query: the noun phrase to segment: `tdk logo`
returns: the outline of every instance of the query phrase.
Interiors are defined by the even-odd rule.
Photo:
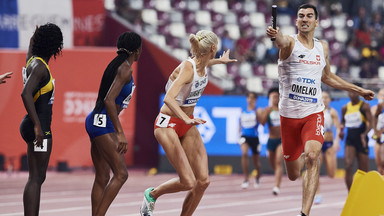
[[[298,77],[297,80],[299,83],[314,84],[315,84],[315,79],[306,78]]]

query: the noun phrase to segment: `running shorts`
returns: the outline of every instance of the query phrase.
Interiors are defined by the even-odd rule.
[[[34,141],[35,138],[34,125],[32,121],[28,115],[26,115],[23,119],[20,125],[20,133],[25,142],[30,142]],[[51,126],[51,118],[43,118],[39,116],[40,125],[44,135],[44,139],[50,139],[52,138],[52,134],[50,126]]]
[[[322,144],[324,140],[324,115],[322,111],[318,113],[312,114],[302,119],[288,118],[281,116],[280,120],[281,122],[281,134],[283,151],[284,159],[287,161],[293,161],[300,157],[304,150],[305,143],[310,140],[316,140]]]
[[[273,139],[269,138],[267,142],[267,149],[272,152],[275,152],[277,148],[281,143],[281,138],[277,138]]]
[[[361,139],[361,135],[364,131],[365,130],[360,128],[354,129],[348,128],[347,133],[346,141],[345,142],[347,146],[351,146],[355,147],[356,151],[360,153],[367,154],[369,153],[368,144],[368,136],[365,136],[365,138],[367,145],[368,146],[364,147],[363,146]]]
[[[178,136],[180,138],[185,135],[185,134],[190,128],[194,126],[195,125],[189,125],[185,124],[185,122],[179,118],[170,116],[163,113],[159,113],[155,121],[154,130],[158,128],[170,128],[174,129]],[[192,119],[194,118],[192,114],[191,116],[188,116]]]
[[[323,154],[324,153],[327,151],[327,150],[333,146],[333,141],[324,141],[323,145],[322,146],[322,150],[321,148]]]
[[[257,137],[242,136],[240,139],[239,143],[241,144],[246,143],[247,143],[247,144],[251,149],[253,155],[255,155],[259,154],[259,148],[258,150],[259,144],[259,138]]]
[[[105,107],[100,113],[96,114],[94,114],[92,110],[86,118],[85,125],[86,130],[91,140],[92,139],[96,137],[109,133],[113,133],[115,132],[113,124],[110,119],[107,113]]]

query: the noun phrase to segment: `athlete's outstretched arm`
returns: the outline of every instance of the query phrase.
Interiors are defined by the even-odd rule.
[[[328,58],[328,45],[324,42],[322,41],[324,52],[325,57],[326,65],[323,70],[322,77],[322,82],[334,88],[354,92],[365,98],[367,100],[372,100],[374,97],[374,92],[370,90],[365,89],[348,82],[344,80],[330,71],[330,64]]]
[[[227,51],[224,51],[222,55],[218,58],[211,59],[210,61],[209,61],[207,66],[211,66],[215,64],[225,64],[233,62],[235,62],[238,60],[236,59],[230,59],[229,54],[230,54],[230,50],[225,50]]]
[[[275,38],[275,42],[276,46],[280,49],[279,54],[279,58],[280,60],[284,60],[288,58],[291,54],[294,46],[294,40],[291,36],[285,35],[284,35],[280,32],[280,28],[278,27],[277,26],[275,30],[273,27],[269,26],[266,31],[267,36],[270,38]]]
[[[8,72],[6,73],[5,73],[1,75],[0,76],[0,84],[6,83],[6,81],[5,80],[12,77],[10,76],[14,73],[12,72]]]

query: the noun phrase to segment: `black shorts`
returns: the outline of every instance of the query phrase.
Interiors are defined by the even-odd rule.
[[[23,119],[20,125],[20,133],[23,139],[27,142],[33,142],[35,138],[34,127],[34,125],[31,119],[30,119],[28,115],[26,115]],[[44,139],[50,139],[52,138],[52,134],[50,126],[51,126],[51,118],[40,118],[40,116],[39,115],[40,124],[44,135]]]
[[[346,142],[345,142],[347,146],[351,146],[355,147],[356,151],[360,153],[367,154],[369,153],[368,146],[368,136],[365,137],[365,138],[367,145],[366,147],[363,147],[361,139],[362,130],[348,130],[348,133],[346,138]]]
[[[259,154],[258,145],[259,147],[259,139],[258,137],[254,137],[242,136],[240,139],[240,144],[247,143],[247,145],[251,148],[252,152],[252,154]]]

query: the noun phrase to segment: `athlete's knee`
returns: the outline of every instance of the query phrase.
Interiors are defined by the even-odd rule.
[[[110,177],[109,173],[103,174],[96,173],[95,178],[95,182],[100,185],[104,185],[103,186],[107,185],[111,177]]]
[[[206,187],[207,189],[210,183],[210,181],[209,177],[205,177],[207,178],[199,179],[197,180],[196,183],[195,187],[198,189],[202,190],[206,190]]]
[[[114,174],[114,178],[118,180],[119,182],[124,183],[127,181],[128,177],[128,173],[126,169],[121,169],[123,170],[120,170]]]
[[[318,164],[319,164],[319,152],[312,150],[305,153],[305,163],[310,166],[312,166]]]
[[[300,176],[300,171],[295,171],[297,172],[287,172],[288,178],[290,181],[294,181],[298,179]]]
[[[46,174],[44,173],[38,175],[32,176],[29,177],[29,181],[35,183],[39,185],[42,185],[44,182],[46,178]]]

